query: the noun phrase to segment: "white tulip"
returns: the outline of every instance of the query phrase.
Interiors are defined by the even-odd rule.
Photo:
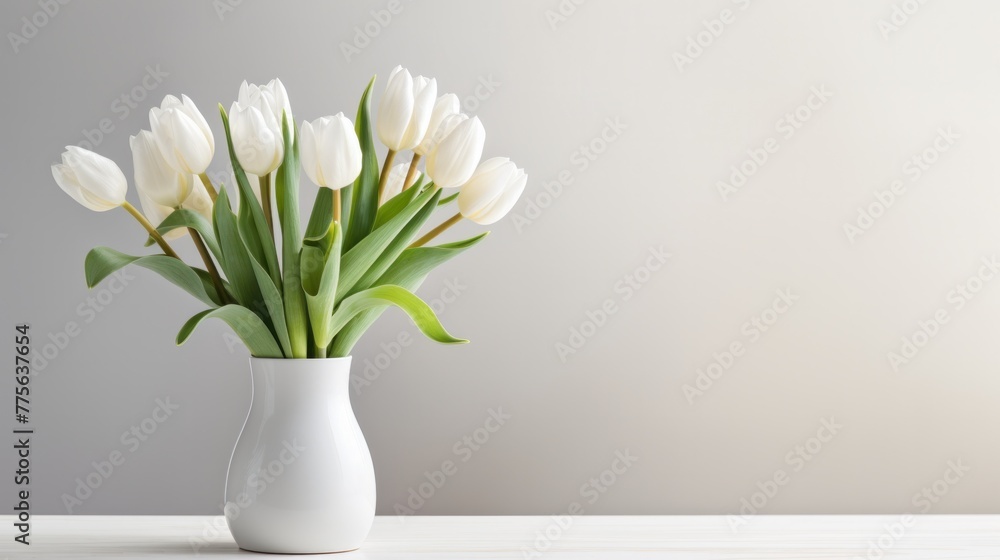
[[[179,173],[188,174],[200,174],[205,172],[212,160],[215,148],[214,137],[208,123],[190,98],[185,95],[180,99],[172,95],[166,95],[160,106],[151,109],[149,115],[152,132],[159,150],[167,164]]]
[[[412,150],[417,154],[423,156],[431,152],[433,148],[447,133],[441,126],[444,121],[449,117],[460,113],[460,103],[458,97],[453,93],[440,96],[435,103],[424,137],[420,144]]]
[[[457,198],[457,203],[462,216],[481,225],[488,225],[494,223],[506,215],[512,208],[524,190],[527,179],[526,174],[507,158],[496,157],[485,161],[478,166],[470,180],[463,186]]]
[[[405,162],[396,165],[391,168],[389,174],[380,204],[382,204],[402,192],[404,181],[408,173],[409,163]]]
[[[330,117],[322,117],[311,122],[304,121],[300,128],[300,156],[305,172],[315,184],[336,190],[351,184],[360,174],[362,167],[362,154],[359,140],[352,123],[342,112]]]
[[[112,160],[90,151],[74,146],[67,146],[62,156],[62,163],[51,166],[53,177],[61,189],[86,208],[96,211],[108,211],[124,204],[127,191],[127,181],[122,171]]]
[[[379,105],[377,124],[377,131],[381,142],[393,151],[397,151],[413,149],[423,140],[428,128],[437,95],[436,79],[419,76],[414,79],[407,70],[398,65],[390,74],[385,91]]]
[[[157,145],[157,141],[152,132],[143,130],[136,136],[131,136],[129,140],[133,158],[135,186],[140,195],[146,197],[160,205],[172,208],[179,206],[190,194],[192,189],[192,174],[179,172],[169,165],[161,153]]]
[[[427,174],[436,185],[442,188],[456,188],[467,182],[475,170],[481,158],[485,141],[485,130],[478,117],[462,119],[461,114],[446,119],[443,125],[447,127],[450,122],[457,120],[461,122],[442,139],[430,154],[426,164]]]
[[[191,190],[189,196],[178,205],[172,206],[159,204],[151,198],[147,192],[138,188],[142,212],[153,225],[157,226],[161,223],[178,207],[191,210],[210,220],[212,219],[212,202],[205,188],[200,184],[194,186]],[[174,229],[162,236],[169,241],[187,235],[189,229],[182,227]],[[190,181],[196,181],[197,177],[191,176]]]
[[[280,80],[275,79],[265,86],[252,85],[244,81],[241,86],[238,99],[231,107],[229,116],[230,130],[237,159],[247,172],[260,176],[274,171],[280,164],[284,156],[284,145],[282,131],[282,115],[284,111],[291,119],[291,110],[287,94]]]

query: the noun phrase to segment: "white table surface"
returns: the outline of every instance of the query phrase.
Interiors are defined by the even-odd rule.
[[[1000,515],[958,515],[950,516],[917,516],[914,524],[898,537],[891,536],[884,526],[899,526],[900,516],[754,516],[735,533],[723,516],[587,516],[572,518],[572,524],[560,536],[551,517],[379,517],[364,547],[357,551],[334,555],[293,556],[297,558],[332,557],[345,559],[515,559],[532,558],[585,560],[676,559],[748,560],[821,558],[826,560],[868,558],[870,546],[881,539],[886,548],[883,559],[1000,559]],[[241,551],[236,547],[221,517],[174,516],[40,516],[33,516],[30,547],[12,543],[11,516],[0,516],[4,531],[0,558],[75,559],[79,558],[167,560],[200,556],[212,558],[276,558],[282,555],[262,555]],[[547,530],[556,538],[538,543],[545,551],[536,550],[536,539]],[[208,539],[191,542],[204,534]]]

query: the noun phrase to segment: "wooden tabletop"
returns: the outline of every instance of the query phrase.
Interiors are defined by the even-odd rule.
[[[675,559],[693,560],[848,559],[1000,559],[1000,515],[872,516],[822,516],[756,516],[744,518],[719,516],[586,516],[378,517],[366,545],[356,552],[313,556],[371,560],[434,559],[527,559],[537,558],[586,560]],[[167,560],[205,556],[213,558],[255,557],[236,548],[222,517],[177,516],[36,516],[31,519],[30,547],[13,542],[10,516],[0,516],[5,532],[0,558],[78,559],[82,558]],[[262,560],[279,555],[255,555]]]

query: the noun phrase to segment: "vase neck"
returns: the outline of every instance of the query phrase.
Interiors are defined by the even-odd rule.
[[[269,406],[299,406],[314,401],[328,403],[332,401],[345,401],[349,405],[350,364],[351,357],[326,359],[265,359],[251,358],[251,368],[253,387],[253,403]]]

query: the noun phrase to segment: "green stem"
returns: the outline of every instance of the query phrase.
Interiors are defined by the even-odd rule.
[[[336,223],[341,221],[342,208],[341,189],[333,190],[333,219]]]
[[[126,210],[146,229],[149,234],[157,243],[166,255],[179,259],[178,255],[170,246],[167,242],[151,223],[147,220],[143,214],[127,201],[123,201],[122,207]]]
[[[396,155],[396,151],[390,149],[387,153],[383,166],[378,187],[378,200],[381,201],[383,197],[384,190],[391,170],[392,163]]]
[[[199,233],[194,228],[188,228],[191,237],[202,259],[211,278],[220,300],[224,303],[228,303],[228,295],[226,291],[220,275],[205,244]]]
[[[213,205],[216,200],[217,196],[217,192],[214,187],[210,179],[205,172],[198,175],[209,194],[209,196],[213,203]]]
[[[274,231],[272,215],[270,180],[271,174],[269,173],[259,177],[261,200],[265,219],[272,238],[274,237]]]
[[[403,185],[402,190],[405,190],[411,186],[412,186],[412,181],[417,171],[417,167],[419,162],[421,158],[421,155],[414,153],[413,157],[410,163]]]
[[[441,233],[457,223],[462,219],[463,215],[459,212],[447,220],[430,231],[411,245],[410,248],[423,246]]]

